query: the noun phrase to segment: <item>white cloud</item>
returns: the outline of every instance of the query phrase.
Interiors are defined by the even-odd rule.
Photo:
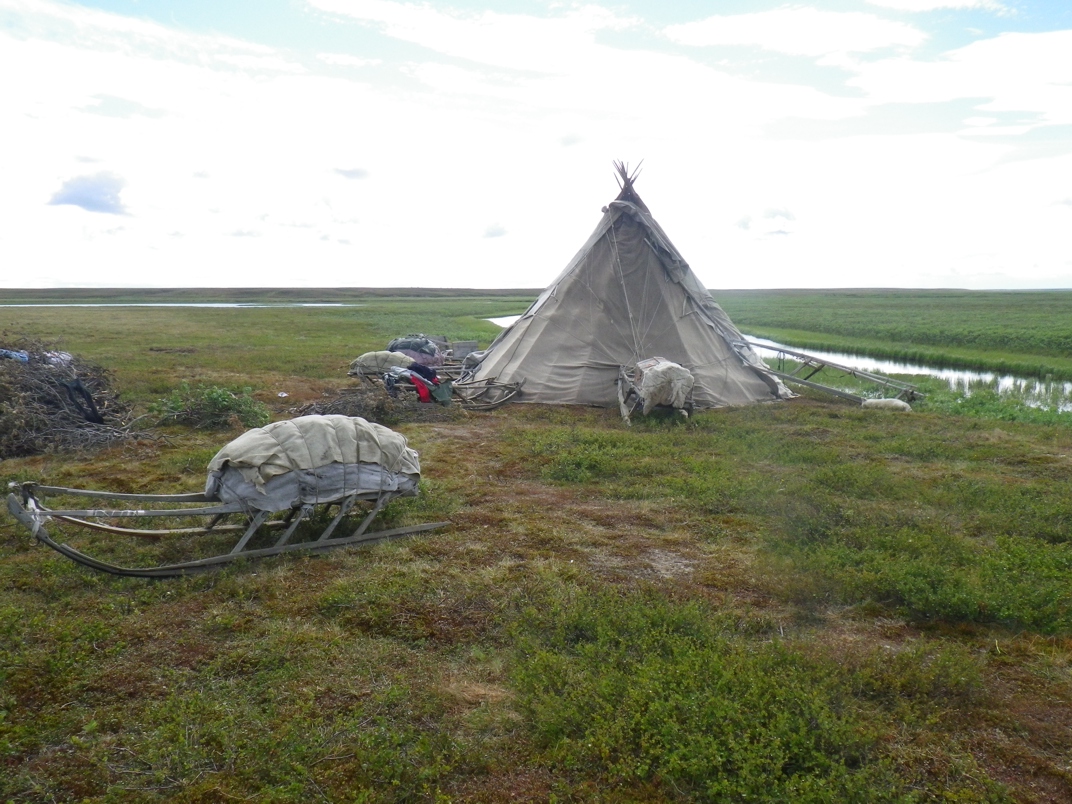
[[[303,69],[271,47],[219,34],[201,35],[182,32],[150,21],[92,9],[73,3],[61,3],[48,0],[0,0],[0,7],[13,13],[6,22],[11,32],[23,38],[32,38],[47,41],[67,41],[81,49],[92,50],[128,57],[148,57],[166,59],[204,66],[287,72],[299,72]]]
[[[340,66],[359,67],[379,66],[383,63],[381,59],[375,58],[361,58],[345,54],[327,53],[320,53],[317,58],[326,63]]]
[[[486,12],[479,14],[446,13],[432,7],[379,0],[312,0],[320,9],[378,24],[390,36],[424,46],[447,58],[432,57],[405,65],[404,72],[432,91],[437,105],[447,98],[463,99],[477,115],[493,116],[530,129],[540,121],[562,116],[569,127],[552,135],[560,143],[613,143],[627,127],[638,137],[690,136],[716,124],[724,137],[753,136],[757,127],[785,116],[836,120],[862,112],[856,100],[832,97],[810,87],[748,80],[722,72],[682,56],[649,50],[615,48],[597,41],[597,32],[627,28],[638,23],[593,6],[547,18]],[[639,103],[638,98],[658,99],[658,108],[675,110],[675,131],[669,131],[651,103]],[[584,128],[572,124],[575,119],[586,120]]]
[[[274,55],[217,52],[214,58],[221,63],[233,66],[244,70],[256,72],[270,71],[299,73],[306,72],[303,67],[287,59]]]
[[[309,0],[310,4],[324,11],[376,24],[389,36],[417,44],[453,57],[493,66],[542,74],[566,71],[591,50],[596,33],[605,30],[620,30],[639,24],[635,18],[623,18],[597,6],[584,6],[560,15],[545,17],[499,13],[491,11],[465,15],[440,12],[430,5],[393,2],[389,0]]]
[[[138,103],[107,95],[97,95],[94,99],[94,103],[83,107],[84,111],[115,117],[130,117],[134,116],[157,117],[163,116],[164,112],[158,109],[150,108]]]
[[[344,7],[373,28],[427,49],[401,48],[408,62],[388,56],[396,42],[379,37],[380,68],[356,73],[322,66],[354,63],[313,57],[303,72],[291,52],[39,0],[0,0],[7,26],[0,30],[0,74],[21,76],[5,84],[0,124],[9,154],[0,195],[0,248],[34,284],[70,284],[69,265],[105,284],[278,285],[542,286],[553,278],[582,244],[616,190],[609,162],[646,160],[637,189],[704,282],[714,287],[901,284],[919,286],[1015,281],[1072,285],[1067,243],[1072,157],[1040,158],[1003,165],[1010,127],[1055,121],[1072,111],[1065,34],[1000,36],[928,61],[889,58],[857,66],[860,98],[835,98],[813,86],[740,78],[688,57],[672,43],[626,48],[604,34],[635,22],[600,9],[560,11],[546,19],[489,12],[465,15],[400,2],[317,0],[323,7]],[[833,122],[866,112],[869,105],[936,101],[979,97],[985,111],[960,102],[942,134],[778,139],[770,124],[790,117]],[[47,202],[70,178],[102,173],[122,177],[122,218]],[[836,34],[792,47],[827,58],[911,45],[914,27]],[[962,136],[956,129],[1005,136]]]
[[[770,11],[711,17],[700,21],[667,27],[666,34],[672,41],[693,46],[756,46],[785,54],[817,57],[833,53],[856,53],[873,51],[891,47],[914,47],[926,40],[926,34],[911,25],[860,12],[833,12],[798,6],[780,8]]]
[[[915,12],[924,12],[942,9],[964,10],[977,9],[999,12],[1008,11],[1005,6],[994,0],[868,0],[871,4],[900,11]]]
[[[756,210],[744,215],[737,220],[735,224],[737,228],[750,233],[754,239],[780,238],[794,234],[796,230],[796,216],[787,209],[768,208],[761,211]]]
[[[1034,116],[1036,123],[1072,123],[1072,60],[1067,55],[1072,52],[1072,30],[1037,33],[1010,33],[975,42],[930,61],[920,61],[907,58],[885,59],[858,66],[859,74],[848,82],[865,91],[872,103],[937,103],[962,98],[980,98],[979,110],[990,112],[1015,112],[1025,116]]]

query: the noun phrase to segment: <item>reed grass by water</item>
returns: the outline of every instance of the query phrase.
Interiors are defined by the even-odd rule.
[[[755,335],[809,349],[850,352],[929,365],[967,368],[1033,377],[1072,380],[1072,291],[858,290],[789,290],[785,291],[715,291],[716,298],[738,326]]]

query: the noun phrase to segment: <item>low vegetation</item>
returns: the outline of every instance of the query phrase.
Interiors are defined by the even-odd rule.
[[[966,368],[1072,381],[1072,291],[856,290],[801,290],[797,291],[719,291],[716,297],[737,325],[751,334],[809,349],[851,352],[919,364]]]
[[[221,428],[242,426],[248,428],[265,426],[271,419],[271,415],[266,405],[251,397],[252,388],[248,387],[235,391],[215,386],[199,385],[195,387],[184,381],[179,388],[149,406],[149,411],[157,420],[158,424],[179,424],[197,428]]]
[[[16,801],[296,801],[1072,801],[1072,432],[1066,415],[1009,416],[1010,405],[973,392],[969,410],[932,394],[911,414],[866,410],[811,392],[789,402],[621,424],[615,411],[512,405],[484,415],[454,410],[426,421],[402,415],[396,425],[422,454],[422,497],[391,504],[392,524],[450,519],[449,529],[367,549],[233,566],[206,575],[153,583],[96,575],[35,544],[5,516],[0,524],[0,799]],[[347,362],[404,330],[446,332],[473,307],[461,330],[488,343],[477,300],[386,300],[383,305],[411,305],[418,319],[394,329],[385,310],[363,318],[352,308],[273,310],[234,324],[234,311],[135,308],[71,327],[80,347],[137,389],[131,396],[142,409],[187,383],[244,388],[279,418],[304,405],[337,405],[350,398]],[[170,425],[165,440],[142,440],[98,450],[5,460],[0,478],[139,491],[199,491],[206,462],[240,427],[231,422],[220,432]],[[214,346],[201,328],[240,336],[241,360]],[[124,361],[108,358],[119,339],[140,328],[139,347]],[[19,310],[17,325],[40,334],[40,312]]]

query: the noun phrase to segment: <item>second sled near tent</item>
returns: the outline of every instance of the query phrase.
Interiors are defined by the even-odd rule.
[[[410,354],[389,349],[364,353],[351,362],[348,375],[373,385],[381,385],[394,398],[402,388],[412,390],[421,402],[449,405],[453,395],[452,381],[445,377],[440,377],[437,369],[417,361]]]
[[[509,401],[517,395],[523,382],[501,383],[491,378],[476,380],[466,377],[460,366],[447,365],[439,368],[426,367],[413,358],[409,353],[384,350],[364,353],[351,362],[348,375],[363,382],[383,386],[392,397],[402,390],[412,390],[422,402],[436,402],[447,406],[453,399],[468,410],[491,410]]]

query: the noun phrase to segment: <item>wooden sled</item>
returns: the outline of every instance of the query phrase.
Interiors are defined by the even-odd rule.
[[[126,494],[48,486],[30,482],[10,483],[11,492],[7,499],[8,510],[37,540],[73,561],[95,570],[119,576],[152,578],[173,577],[205,571],[239,559],[255,559],[292,552],[317,553],[339,547],[371,543],[439,528],[450,523],[438,522],[387,530],[370,531],[369,527],[383,507],[402,492],[354,492],[334,502],[299,505],[279,514],[251,508],[241,502],[221,503],[201,493],[162,495]],[[127,568],[97,559],[53,538],[45,527],[50,519],[87,530],[145,539],[218,535],[233,539],[234,543],[228,552],[198,559],[149,567]],[[82,508],[48,508],[41,500],[50,495],[117,501],[136,507],[116,509]],[[317,507],[325,510],[331,505],[338,505],[339,511],[316,537],[300,542],[291,542],[302,523],[313,519]],[[117,521],[146,518],[192,519],[201,523],[193,526],[156,529],[132,528],[113,523]],[[359,504],[367,504],[368,510],[355,531],[335,537],[334,533]],[[242,518],[243,522],[228,522],[229,518]],[[277,531],[283,531],[273,540],[270,535]],[[155,503],[166,507],[153,508]]]

